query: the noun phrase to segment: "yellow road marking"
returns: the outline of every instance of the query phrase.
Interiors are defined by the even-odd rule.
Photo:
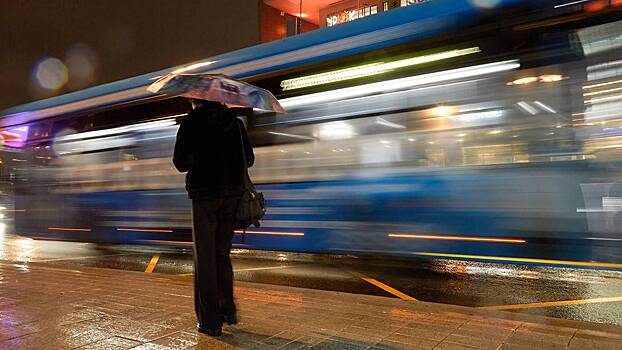
[[[148,265],[145,271],[147,273],[152,273],[159,259],[159,255],[154,255]]]
[[[362,277],[361,278],[367,282],[372,284],[384,290],[389,293],[394,295],[402,299],[403,300],[412,301],[416,301],[418,300],[414,298],[391,287],[379,281],[372,278]]]
[[[552,307],[559,306],[572,305],[593,304],[598,303],[617,302],[622,301],[622,297],[607,297],[605,298],[584,299],[580,300],[571,300],[548,302],[506,305],[494,306],[478,307],[479,309],[496,310],[507,310],[518,309],[535,308]]]
[[[487,256],[470,255],[454,254],[438,253],[416,252],[415,255],[433,257],[437,257],[470,259],[489,260],[504,261],[547,264],[556,265],[584,266],[589,267],[598,267],[622,269],[622,264],[614,263],[605,263],[593,262],[575,261],[555,260],[543,259],[523,258],[509,257]]]

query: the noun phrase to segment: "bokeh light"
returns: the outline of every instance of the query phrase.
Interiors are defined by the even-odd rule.
[[[66,66],[59,58],[49,57],[41,60],[36,66],[34,74],[37,82],[40,87],[50,90],[58,90],[68,82],[68,71]]]
[[[89,46],[82,43],[78,43],[69,48],[66,54],[65,61],[69,70],[70,82],[73,85],[80,87],[87,85],[95,80],[94,78],[98,59],[94,50]]]
[[[487,9],[496,7],[502,1],[500,0],[470,0],[470,1],[473,5],[481,8],[485,8]]]

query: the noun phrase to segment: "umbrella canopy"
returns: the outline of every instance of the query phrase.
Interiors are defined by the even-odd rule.
[[[216,74],[175,74],[171,73],[159,79],[146,89],[151,92],[217,102],[244,107],[254,108],[281,113],[285,111],[273,94],[266,90],[244,82],[230,78],[224,75]]]

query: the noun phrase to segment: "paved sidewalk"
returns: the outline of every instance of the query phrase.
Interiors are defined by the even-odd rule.
[[[241,321],[237,326],[227,326],[222,337],[213,339],[195,332],[191,281],[174,276],[94,268],[71,270],[54,268],[49,265],[32,263],[27,265],[0,263],[0,349],[213,349],[467,349],[622,349],[622,327],[547,318],[524,314],[491,311],[421,302],[408,302],[397,299],[248,283],[236,283],[236,293]]]

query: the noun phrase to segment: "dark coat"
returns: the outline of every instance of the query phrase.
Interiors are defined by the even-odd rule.
[[[254,153],[242,121],[235,117],[231,110],[220,104],[211,103],[205,106],[194,109],[189,114],[181,123],[178,133],[173,158],[173,162],[178,171],[187,172],[186,179],[186,188],[191,199],[203,199],[242,195],[244,188],[243,181],[244,173],[241,137],[246,151],[247,166],[251,167],[254,163]]]

